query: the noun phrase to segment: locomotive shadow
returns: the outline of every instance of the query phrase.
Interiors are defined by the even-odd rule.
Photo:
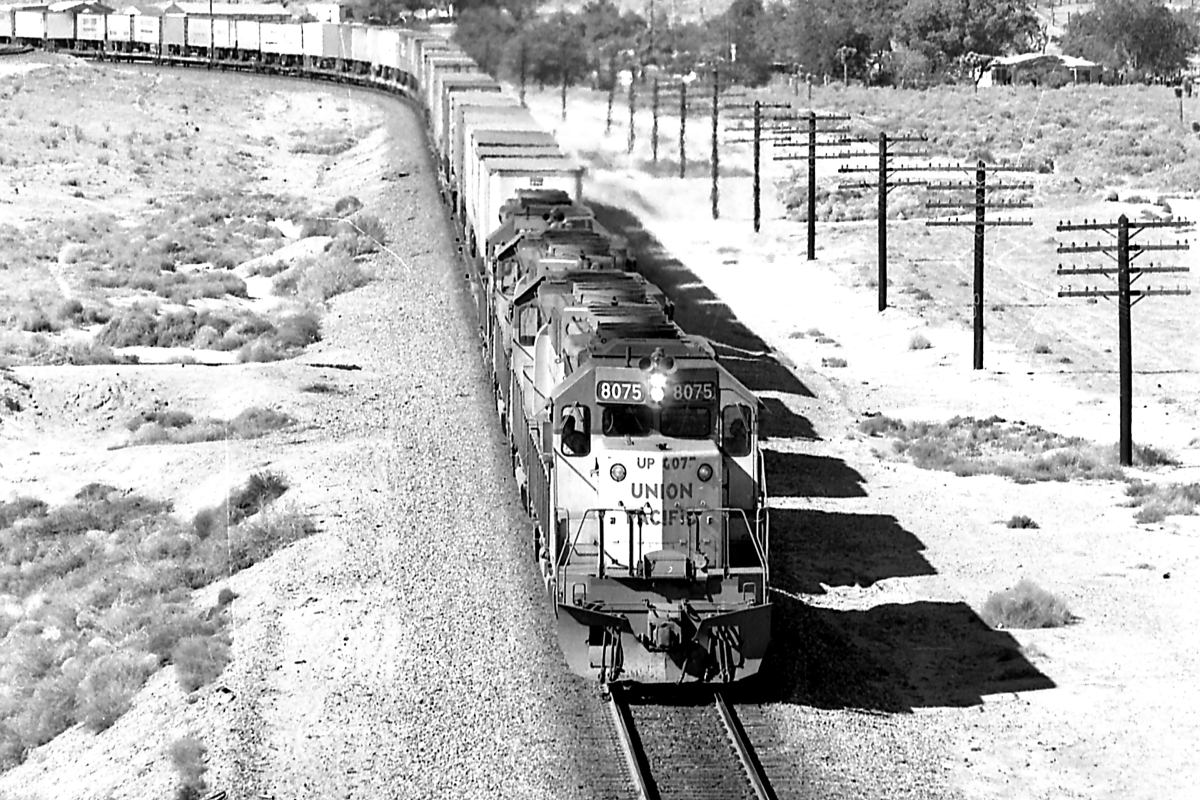
[[[811,423],[806,417],[791,410],[778,397],[759,397],[764,407],[760,420],[759,438],[804,439],[816,441],[820,439]]]
[[[847,498],[866,497],[864,477],[842,459],[805,453],[785,452],[764,447],[763,452],[765,473],[768,477],[767,489],[772,498],[801,498],[814,497]]]
[[[814,397],[813,392],[774,355],[771,347],[737,318],[729,307],[647,230],[635,214],[623,208],[585,198],[585,203],[593,210],[598,221],[610,231],[624,237],[637,260],[638,272],[663,290],[675,303],[675,321],[688,333],[702,335],[711,340],[725,367],[753,392],[775,391]]]
[[[826,708],[853,708],[902,713],[920,707],[970,706],[981,703],[985,694],[1053,688],[1055,684],[1031,664],[1012,635],[988,627],[967,603],[926,601],[881,604],[864,610],[839,610],[815,607],[802,601],[797,594],[823,595],[833,586],[869,588],[883,579],[937,574],[924,555],[924,543],[889,515],[838,513],[806,509],[773,509],[771,520],[771,559],[773,594],[772,642],[759,682],[746,688],[747,698],[760,702],[780,702]]]
[[[812,607],[792,597],[774,595],[772,641],[758,686],[747,687],[747,697],[760,702],[779,702],[831,709],[852,708],[886,712],[908,712],[920,707],[963,707],[981,704],[985,695],[1055,688],[1055,684],[1026,658],[1019,643],[1009,634],[991,629],[965,602],[923,602],[882,604],[866,610],[843,611]]]
[[[772,585],[788,593],[825,594],[826,587],[851,586],[869,587],[884,579],[935,575],[936,571],[924,556],[924,545],[914,534],[904,529],[892,515],[829,512],[812,509],[775,509],[771,509],[770,560]]]

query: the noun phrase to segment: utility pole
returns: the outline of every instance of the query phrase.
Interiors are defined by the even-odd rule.
[[[1075,289],[1069,285],[1057,292],[1059,297],[1116,298],[1118,311],[1120,406],[1120,430],[1119,453],[1121,466],[1132,466],[1132,360],[1131,307],[1145,297],[1167,295],[1189,295],[1191,290],[1184,288],[1156,288],[1148,286],[1135,290],[1132,285],[1145,274],[1184,273],[1189,271],[1188,267],[1160,266],[1133,267],[1131,262],[1143,253],[1157,251],[1176,251],[1189,249],[1187,242],[1148,244],[1132,244],[1130,240],[1147,229],[1179,229],[1190,226],[1190,222],[1183,220],[1155,220],[1131,224],[1124,214],[1114,223],[1085,222],[1080,224],[1060,223],[1055,230],[1059,232],[1098,231],[1115,237],[1115,241],[1106,244],[1058,245],[1058,254],[1101,253],[1111,258],[1116,255],[1116,288],[1086,287]],[[1060,263],[1056,274],[1060,276],[1101,275],[1113,280],[1113,267],[1064,268]]]
[[[628,99],[629,121],[627,147],[627,153],[632,154],[635,143],[635,121],[636,99],[635,89],[636,83],[631,74],[630,84],[628,90]]]
[[[853,167],[844,165],[839,168],[839,174],[877,171],[876,181],[855,182],[840,184],[841,189],[862,188],[876,188],[878,192],[878,288],[878,311],[882,313],[887,307],[887,197],[891,189],[901,186],[918,186],[928,184],[928,179],[898,179],[893,177],[896,172],[907,171],[929,171],[927,166],[904,165],[895,166],[890,163],[893,157],[926,155],[924,151],[896,152],[889,150],[889,145],[901,142],[927,142],[926,136],[902,136],[889,138],[886,133],[880,132],[878,136],[878,167]],[[858,139],[845,141],[864,142],[868,140]]]
[[[984,236],[986,226],[1031,226],[1032,220],[987,220],[986,210],[1002,209],[1029,208],[1033,205],[1025,200],[988,200],[988,192],[1032,189],[1032,183],[987,184],[987,172],[1029,172],[1031,168],[1007,165],[997,165],[989,167],[981,160],[975,165],[975,181],[927,182],[928,190],[959,191],[973,191],[973,200],[927,201],[927,208],[948,209],[956,216],[974,210],[973,219],[934,219],[926,221],[927,226],[969,226],[974,228],[974,266],[973,327],[974,336],[973,369],[980,370],[984,367]]]
[[[714,220],[719,219],[719,190],[718,186],[719,168],[719,98],[720,94],[719,75],[719,68],[714,67],[712,71],[712,113],[711,120],[712,124],[711,145],[711,188],[710,192],[711,210],[711,215]]]
[[[780,137],[775,141],[778,147],[787,151],[793,148],[804,148],[800,155],[787,152],[775,154],[772,160],[779,161],[807,160],[808,170],[807,225],[807,260],[815,260],[816,222],[816,168],[818,159],[844,158],[844,152],[820,153],[819,148],[831,147],[844,148],[842,140],[848,131],[840,124],[850,119],[849,115],[829,114],[818,114],[812,110],[792,118],[796,120],[804,119],[808,122],[803,130],[794,127],[786,130],[780,130]],[[822,137],[836,133],[840,138],[833,140]],[[835,123],[835,127],[821,127],[821,123]],[[794,137],[806,132],[806,138],[801,140]]]
[[[751,139],[726,139],[727,143],[753,144],[753,228],[756,233],[760,231],[761,223],[761,153],[763,140],[772,141],[770,134],[780,131],[779,124],[790,119],[790,103],[766,103],[755,99],[752,103],[729,104],[724,108],[734,112],[733,120],[743,124],[747,119],[737,113],[751,112],[751,127],[739,123],[727,129],[728,133],[752,133]],[[764,124],[766,125],[768,136],[764,137]],[[777,115],[779,110],[783,111],[784,116]]]
[[[660,117],[670,114],[670,109],[678,99],[679,127],[679,178],[686,178],[686,127],[688,111],[688,100],[687,83],[682,81],[660,81],[656,79],[654,83],[652,102],[652,152],[655,163],[657,163],[660,125]]]

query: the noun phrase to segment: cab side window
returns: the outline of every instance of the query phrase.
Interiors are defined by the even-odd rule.
[[[751,447],[751,410],[747,405],[727,405],[722,412],[722,447],[730,457],[742,457],[749,454]]]
[[[529,346],[533,345],[538,331],[538,311],[533,305],[527,305],[520,308],[519,313],[519,327],[518,331],[519,343],[524,346]]]
[[[590,409],[585,406],[573,406],[563,409],[560,421],[560,431],[562,439],[562,450],[564,455],[574,457],[587,456],[590,452]]]

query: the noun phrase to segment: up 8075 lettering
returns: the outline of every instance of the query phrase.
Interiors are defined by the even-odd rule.
[[[533,549],[553,600],[560,644],[572,670],[605,682],[734,682],[757,674],[770,641],[771,607],[768,598],[769,523],[758,439],[759,400],[721,365],[706,340],[688,335],[673,322],[673,305],[662,291],[639,275],[622,239],[605,230],[581,200],[583,171],[513,97],[446,38],[433,33],[334,23],[288,23],[167,14],[161,17],[84,13],[91,5],[76,10],[0,10],[0,43],[53,48],[89,57],[195,67],[272,72],[371,87],[406,96],[424,107],[444,198],[465,244],[481,335],[494,379],[497,408],[525,505],[532,517]]]

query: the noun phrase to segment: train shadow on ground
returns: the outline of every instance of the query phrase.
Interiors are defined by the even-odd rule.
[[[768,492],[771,498],[804,498],[811,497],[844,498],[866,497],[864,476],[840,458],[810,454],[764,449],[763,453]]]
[[[1012,635],[990,628],[967,603],[926,601],[882,604],[860,610],[833,610],[803,602],[797,595],[821,595],[833,587],[860,587],[868,600],[870,587],[883,579],[937,574],[924,555],[924,543],[889,515],[838,513],[811,510],[772,510],[771,562],[774,588],[772,642],[760,681],[745,688],[744,699],[831,708],[852,708],[886,712],[907,712],[920,707],[959,707],[979,704],[986,694],[1053,688],[1055,684],[1031,664]]]
[[[701,335],[711,340],[726,368],[751,391],[791,393],[812,398],[814,393],[774,355],[770,346],[736,317],[730,308],[646,229],[635,214],[623,208],[587,199],[599,222],[610,231],[626,238],[631,252],[636,256],[639,272],[665,292],[676,303],[675,320],[688,333]]]

